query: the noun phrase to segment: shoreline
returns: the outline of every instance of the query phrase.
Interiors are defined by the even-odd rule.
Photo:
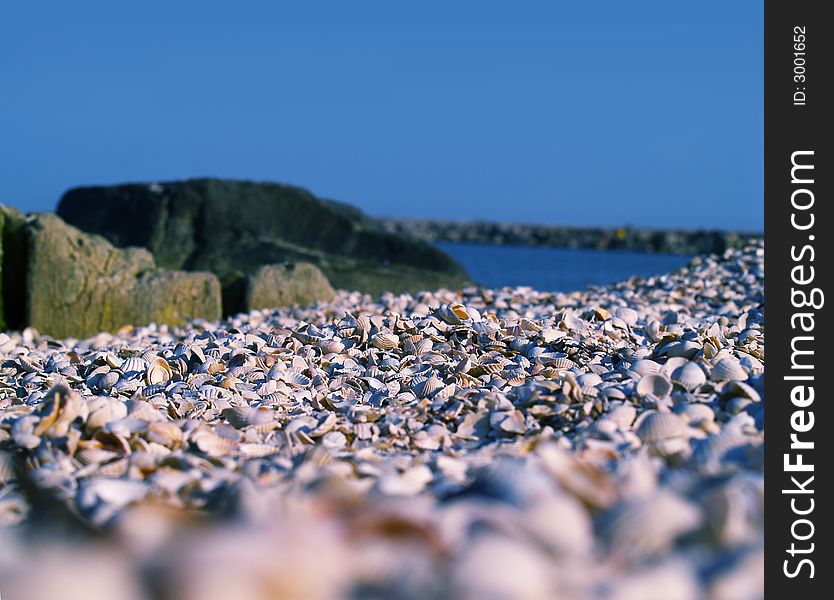
[[[376,218],[376,222],[387,234],[406,235],[429,242],[477,243],[487,245],[510,245],[614,251],[627,251],[691,255],[709,253],[719,254],[730,248],[738,248],[764,238],[762,233],[735,231],[637,228],[631,227],[575,227],[482,221],[456,221],[452,220]]]

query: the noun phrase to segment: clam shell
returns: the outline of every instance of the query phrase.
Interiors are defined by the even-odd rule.
[[[386,332],[379,332],[371,336],[370,342],[373,347],[383,350],[392,350],[398,347],[400,343],[400,340],[398,336],[392,333]]]
[[[151,360],[145,374],[145,382],[149,385],[159,384],[169,380],[172,378],[172,369],[163,358],[158,357]]]
[[[710,374],[710,378],[715,381],[743,381],[747,379],[748,375],[744,368],[736,358],[726,357],[718,361],[713,367]]]
[[[605,412],[605,418],[623,427],[629,427],[633,423],[637,413],[636,409],[632,404],[621,403],[614,406]]]
[[[148,366],[147,362],[139,356],[132,356],[125,359],[119,367],[126,376],[133,373],[144,373]]]
[[[685,419],[679,415],[674,413],[650,411],[641,415],[636,424],[637,425],[636,434],[644,443],[655,443],[663,440],[686,437],[691,434],[690,429]]]
[[[661,370],[661,365],[658,363],[649,359],[638,359],[632,363],[631,370],[642,376],[657,373]]]
[[[701,403],[688,403],[686,404],[681,404],[675,407],[674,412],[680,415],[691,425],[696,425],[706,421],[710,422],[715,420],[715,413],[708,405]]]
[[[688,501],[669,492],[662,492],[655,495],[619,503],[600,518],[599,529],[601,536],[608,542],[611,552],[616,556],[638,559],[660,555],[672,546],[676,538],[699,527],[704,519],[699,508]]]
[[[295,387],[308,387],[311,383],[311,378],[298,371],[289,371],[284,374],[284,381],[288,384]]]
[[[702,369],[694,362],[688,362],[672,372],[671,378],[673,382],[678,384],[687,390],[692,391],[699,387],[707,381],[706,375]]]
[[[673,391],[673,383],[666,377],[658,373],[652,373],[642,376],[636,387],[637,394],[644,397],[651,396],[659,398],[667,397]]]
[[[427,378],[421,378],[415,383],[412,384],[411,389],[419,398],[431,397],[433,393],[445,386],[444,385],[443,381],[436,376],[434,375]]]

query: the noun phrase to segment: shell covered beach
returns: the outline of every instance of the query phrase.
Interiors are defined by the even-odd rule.
[[[179,598],[191,600],[286,598],[697,599],[754,599],[763,594],[764,246],[760,242],[719,256],[700,256],[678,272],[570,293],[547,293],[525,288],[371,296],[340,291],[332,301],[301,308],[250,311],[219,322],[195,320],[183,327],[145,326],[83,339],[52,339],[31,329],[0,335],[0,590],[4,598]]]

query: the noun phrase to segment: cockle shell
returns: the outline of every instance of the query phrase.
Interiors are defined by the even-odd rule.
[[[613,555],[635,559],[659,555],[670,547],[676,538],[699,527],[703,518],[698,507],[680,497],[669,492],[662,492],[655,495],[617,504],[600,518],[600,534],[609,542]]]
[[[146,384],[150,385],[162,383],[172,378],[172,369],[163,358],[158,357],[151,360],[145,374],[145,380]]]
[[[378,332],[371,337],[370,342],[373,347],[383,350],[391,350],[396,348],[400,345],[400,340],[398,336],[392,333],[386,332]]]
[[[738,360],[730,357],[720,359],[713,367],[710,374],[710,378],[715,381],[743,381],[747,379],[748,375],[744,368]]]
[[[636,387],[637,394],[644,397],[651,396],[661,398],[668,396],[673,391],[673,383],[666,377],[658,373],[651,373],[642,376]]]
[[[653,443],[668,439],[684,437],[690,435],[690,430],[685,419],[679,415],[674,413],[649,411],[643,414],[636,424],[637,426],[636,433],[641,440],[645,443]]]
[[[678,384],[687,390],[692,391],[706,382],[706,375],[702,369],[694,362],[688,362],[672,372],[671,378],[673,382]]]

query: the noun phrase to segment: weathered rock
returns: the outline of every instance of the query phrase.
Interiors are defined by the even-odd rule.
[[[335,296],[335,292],[327,279],[317,267],[308,263],[291,263],[282,265],[266,265],[258,268],[249,276],[246,294],[246,304],[249,310],[290,306],[295,305],[305,306],[320,301],[331,301]]]
[[[309,262],[319,267],[335,287],[377,294],[387,290],[396,292],[459,287],[470,282],[463,268],[443,252],[426,243],[409,237],[387,234],[355,208],[336,202],[319,199],[302,189],[287,185],[210,179],[201,179],[148,185],[142,184],[78,188],[66,193],[59,204],[58,215],[85,231],[101,234],[118,246],[144,246],[152,252],[159,266],[172,269],[209,270],[217,274],[223,284],[226,314],[247,308],[240,304],[242,278],[262,265],[289,262]]]
[[[25,291],[24,286],[26,262],[26,247],[24,227],[27,219],[18,209],[0,204],[0,330],[9,329],[22,329],[25,317]]]
[[[25,322],[40,331],[56,337],[84,337],[103,331],[114,331],[127,324],[142,325],[150,322],[163,323],[174,326],[183,324],[190,318],[218,319],[220,315],[220,284],[212,273],[167,272],[156,268],[153,257],[147,250],[139,248],[118,249],[100,236],[86,234],[65,223],[55,215],[43,213],[30,217],[25,227],[27,246],[27,266],[25,282],[26,311]]]

